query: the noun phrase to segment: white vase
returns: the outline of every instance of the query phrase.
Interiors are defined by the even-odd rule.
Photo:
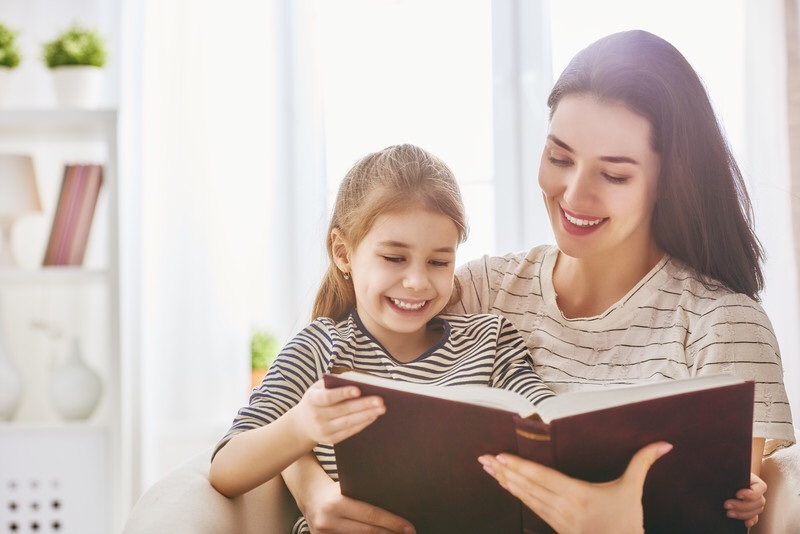
[[[2,301],[0,301],[0,420],[10,420],[14,417],[22,395],[22,379],[12,362],[6,348],[2,318]]]
[[[56,411],[64,418],[70,420],[81,420],[86,419],[92,414],[99,402],[102,392],[102,384],[98,374],[85,363],[81,356],[80,345],[78,339],[73,339],[70,349],[70,353],[65,363],[53,371],[50,382],[50,397]]]
[[[63,65],[51,69],[57,103],[62,107],[73,108],[90,108],[97,107],[101,93],[103,78],[103,68],[85,65]]]

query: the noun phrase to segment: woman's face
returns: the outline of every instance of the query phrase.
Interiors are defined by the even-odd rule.
[[[613,260],[643,257],[651,248],[651,218],[656,200],[657,182],[660,169],[660,158],[651,147],[651,127],[649,121],[618,103],[606,103],[586,95],[569,95],[562,98],[553,114],[540,166],[539,182],[557,243],[563,253],[576,258],[604,258]]]

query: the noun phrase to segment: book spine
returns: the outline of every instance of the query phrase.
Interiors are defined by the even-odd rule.
[[[43,260],[43,265],[48,266],[59,265],[58,258],[58,250],[63,247],[66,221],[69,208],[70,192],[74,178],[74,171],[71,165],[67,165],[64,169],[60,191],[54,215],[47,247],[45,253]]]
[[[517,442],[517,452],[520,457],[553,468],[554,462],[550,426],[537,418],[523,418],[516,415],[514,419]],[[522,509],[522,523],[524,534],[550,534],[555,532],[552,528],[529,508],[523,504]]]
[[[70,265],[82,265],[84,257],[100,188],[102,184],[102,165],[86,165],[84,179],[81,190],[70,246],[68,248],[68,254],[65,264]]]

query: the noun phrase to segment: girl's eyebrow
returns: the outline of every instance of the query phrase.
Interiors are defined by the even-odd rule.
[[[637,165],[641,164],[636,159],[626,156],[605,156],[598,158],[602,161],[612,163],[625,163]],[[548,134],[547,139],[567,151],[574,154],[576,152],[566,143],[553,134]]]
[[[402,242],[392,240],[388,240],[377,243],[378,245],[387,247],[396,248],[401,248],[410,249],[411,247],[409,244]],[[435,252],[448,253],[455,253],[455,247],[445,246],[447,247],[441,247],[434,250]]]

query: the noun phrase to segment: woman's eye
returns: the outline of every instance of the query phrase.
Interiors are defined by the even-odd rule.
[[[403,257],[395,256],[383,256],[384,259],[388,262],[395,263],[399,263],[403,261],[404,259]]]
[[[446,260],[431,260],[430,264],[436,267],[448,267],[450,264],[450,262]]]
[[[551,155],[548,158],[548,159],[550,163],[556,166],[563,167],[569,166],[572,163],[571,160],[561,158]]]
[[[627,182],[628,178],[629,177],[623,176],[617,176],[605,173],[603,173],[603,176],[610,182],[616,184],[621,184]]]

